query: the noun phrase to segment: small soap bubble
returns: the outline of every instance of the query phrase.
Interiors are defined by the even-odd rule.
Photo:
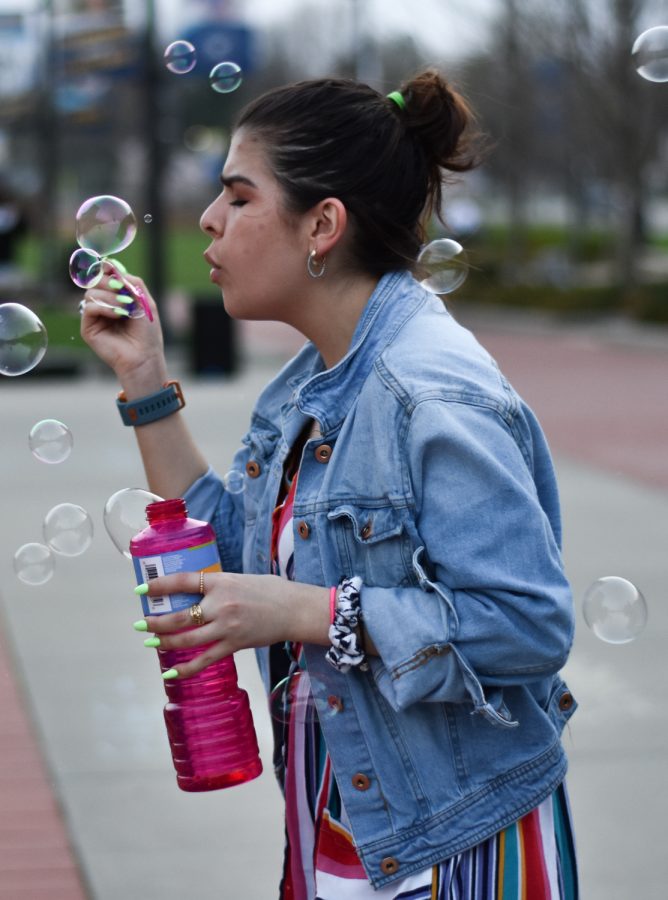
[[[46,328],[36,314],[21,304],[9,302],[0,304],[0,374],[12,377],[22,375],[34,368],[41,360],[46,352],[48,339]]]
[[[132,559],[129,549],[131,539],[147,526],[146,509],[148,504],[160,501],[164,499],[151,492],[137,488],[126,488],[113,493],[106,502],[103,514],[103,521],[108,534],[116,548],[128,559]]]
[[[64,503],[54,506],[45,517],[43,525],[43,533],[46,543],[54,552],[66,556],[77,556],[83,553],[90,546],[93,536],[93,523],[91,517],[83,507],[72,503]]]
[[[466,279],[468,274],[468,262],[466,254],[461,244],[452,239],[437,239],[424,246],[417,257],[418,275],[421,285],[434,294],[448,294],[460,287]]]
[[[71,280],[79,287],[86,289],[97,285],[102,278],[103,274],[103,261],[99,254],[87,249],[79,248],[72,253],[69,262],[69,272]]]
[[[301,724],[314,722],[327,718],[333,717],[343,710],[343,701],[337,696],[330,694],[324,683],[311,677],[307,670],[296,668],[289,675],[278,683],[269,694],[269,711],[272,719],[283,724]]]
[[[153,216],[148,213],[144,215],[143,219],[144,223],[148,224],[152,223],[153,219]]]
[[[631,51],[634,65],[639,75],[649,81],[661,83],[668,82],[668,26],[664,25],[651,28],[643,32],[636,38]]]
[[[236,63],[229,61],[225,61],[217,64],[212,68],[209,74],[209,82],[212,89],[217,92],[225,94],[233,92],[241,85],[243,78],[242,70]]]
[[[14,570],[18,578],[25,583],[31,585],[40,585],[45,583],[54,575],[55,565],[55,558],[49,547],[39,543],[33,542],[22,545],[14,554],[13,563]]]
[[[232,469],[223,478],[223,483],[226,490],[232,494],[238,494],[243,492],[245,488],[245,477],[242,471]]]
[[[598,579],[587,589],[583,601],[583,613],[586,624],[599,639],[607,643],[616,644],[628,643],[636,638],[646,626],[648,613],[646,602],[642,594],[634,584],[623,578],[615,576],[606,576]]]
[[[38,422],[33,426],[29,434],[29,447],[34,457],[44,463],[53,464],[61,463],[69,457],[73,446],[73,437],[69,428],[63,423],[54,419],[46,419]]]
[[[137,233],[137,222],[133,212],[126,200],[110,195],[102,195],[87,199],[80,207],[76,215],[76,241],[82,248],[93,251],[103,257],[121,251],[131,243]]]
[[[168,45],[164,52],[164,56],[165,64],[168,70],[175,74],[185,74],[191,71],[195,67],[197,59],[195,47],[189,42],[185,40],[176,40]]]

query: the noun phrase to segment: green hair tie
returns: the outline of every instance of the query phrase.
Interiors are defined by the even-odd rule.
[[[405,100],[400,91],[394,91],[386,95],[388,99],[392,100],[401,110],[405,110],[406,106]]]

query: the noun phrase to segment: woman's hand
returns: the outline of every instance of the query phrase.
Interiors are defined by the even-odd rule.
[[[85,292],[82,307],[81,336],[94,352],[114,371],[125,388],[133,383],[147,384],[147,391],[153,390],[166,379],[166,366],[164,361],[163,340],[155,303],[141,278],[125,274],[122,278],[143,293],[154,317],[152,323],[147,316],[133,319],[127,315],[128,300],[133,299],[131,291],[124,287],[116,271],[106,264],[106,272],[99,284]]]
[[[146,617],[148,629],[160,638],[160,648],[167,650],[206,646],[202,653],[178,667],[179,677],[187,677],[195,674],[214,662],[241,649],[259,647],[290,640],[328,645],[329,613],[329,589],[287,580],[274,575],[242,575],[230,573],[204,573],[205,592],[199,601],[202,610],[203,624],[195,628],[189,609],[170,614]],[[149,582],[148,596],[182,592],[195,594],[194,603],[199,595],[199,572],[191,572],[160,577]]]

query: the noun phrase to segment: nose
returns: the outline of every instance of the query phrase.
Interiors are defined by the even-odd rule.
[[[214,239],[222,234],[224,225],[221,213],[222,209],[221,194],[205,209],[200,218],[199,225],[201,230]]]

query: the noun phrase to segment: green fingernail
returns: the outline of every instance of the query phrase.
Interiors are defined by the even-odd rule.
[[[119,272],[122,274],[127,274],[127,269],[121,262],[116,259],[108,259],[107,261]]]
[[[116,297],[117,302],[122,303],[128,305],[134,302],[133,298],[122,294],[117,294]]]
[[[138,595],[144,595],[148,593],[149,587],[147,583],[143,583],[138,585],[138,586],[134,588],[134,593]]]
[[[172,668],[162,673],[163,680],[169,680],[177,678],[179,674],[176,668]]]
[[[156,635],[151,637],[147,638],[143,641],[145,647],[153,648],[158,647],[162,644],[160,640]]]
[[[122,289],[124,285],[122,281],[114,277],[111,277],[108,282],[109,287],[114,290],[118,290]]]
[[[113,307],[114,311],[118,316],[129,317],[129,312],[125,309],[117,307]]]
[[[143,619],[133,622],[133,627],[136,631],[143,632],[147,631],[148,627],[147,622]]]

